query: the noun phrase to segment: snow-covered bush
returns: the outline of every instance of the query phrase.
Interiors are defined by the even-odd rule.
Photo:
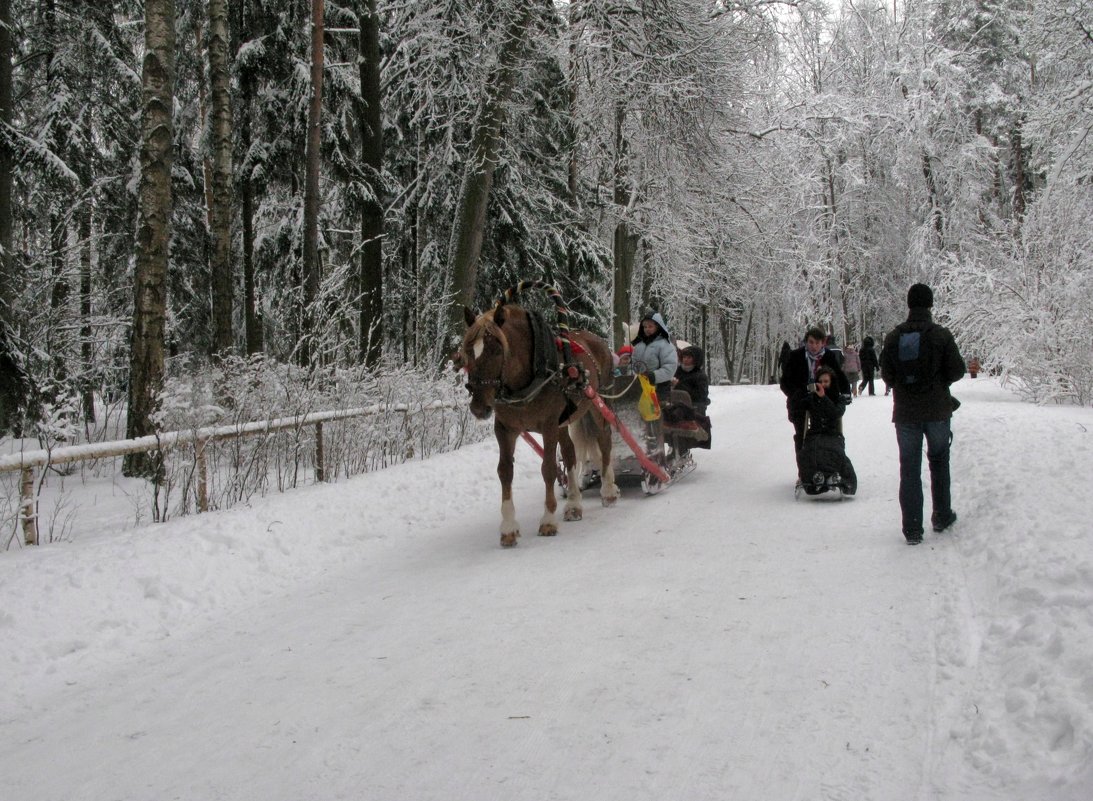
[[[209,508],[224,508],[272,490],[281,491],[316,480],[319,471],[326,482],[441,452],[484,438],[491,428],[475,424],[468,411],[465,391],[450,371],[438,376],[398,364],[375,370],[359,368],[308,371],[259,356],[250,359],[230,358],[209,365],[186,360],[173,364],[160,399],[157,427],[160,432],[190,431],[297,417],[319,411],[369,409],[369,414],[322,424],[322,465],[318,464],[318,429],[315,423],[299,423],[284,430],[202,440],[165,452],[163,476],[155,484],[154,519],[195,511],[204,485]],[[203,447],[207,474],[203,478],[197,468],[198,449]]]
[[[1031,208],[1015,245],[1000,242],[995,248],[978,248],[978,261],[953,259],[946,272],[953,313],[953,325],[967,356],[977,355],[985,369],[996,371],[1014,384],[1027,399],[1040,403],[1054,401],[1093,404],[1093,233],[1088,222],[1093,216],[1093,192],[1085,185],[1062,185],[1042,194]]]

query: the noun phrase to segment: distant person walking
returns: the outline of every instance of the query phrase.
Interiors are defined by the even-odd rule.
[[[784,340],[779,353],[778,362],[778,376],[779,380],[784,373],[792,349],[788,342]]]
[[[964,375],[965,365],[954,338],[948,329],[934,324],[932,318],[933,292],[926,284],[914,284],[907,294],[908,318],[886,336],[880,357],[882,377],[894,393],[893,414],[900,460],[900,482],[899,495],[903,533],[909,545],[921,544],[923,537],[923,494],[921,480],[922,443],[925,436],[930,476],[932,508],[931,524],[935,532],[944,531],[958,519],[951,506],[950,473],[951,417],[955,404],[948,387]]]
[[[859,351],[852,345],[848,345],[843,352],[844,357],[843,368],[847,378],[850,383],[852,395],[856,397],[859,393],[858,381],[860,376],[861,366]]]
[[[870,397],[875,395],[874,377],[879,364],[879,359],[874,346],[874,339],[868,336],[864,338],[859,355],[861,371],[861,380],[857,394],[863,395],[867,386]]]

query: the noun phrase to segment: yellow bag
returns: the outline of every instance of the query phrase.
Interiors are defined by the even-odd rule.
[[[659,400],[656,393],[655,387],[643,374],[639,374],[638,378],[642,388],[642,394],[638,401],[638,410],[643,420],[650,422],[657,420],[661,417],[661,410]]]

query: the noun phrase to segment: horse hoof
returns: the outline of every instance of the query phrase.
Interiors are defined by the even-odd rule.
[[[556,536],[558,532],[557,526],[554,524],[544,524],[539,527],[539,536],[549,537]]]
[[[614,496],[605,496],[601,498],[602,504],[605,507],[610,507],[616,504],[618,500],[618,495]]]
[[[583,511],[579,508],[567,508],[564,513],[564,520],[569,521],[579,521],[583,519]]]
[[[517,540],[519,536],[519,531],[511,533],[505,534],[504,533],[500,535],[500,546],[506,548],[513,547],[517,544]]]

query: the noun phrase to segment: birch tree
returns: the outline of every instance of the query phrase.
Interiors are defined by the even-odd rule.
[[[142,71],[143,91],[142,135],[140,152],[139,219],[137,233],[137,254],[134,279],[134,310],[130,362],[127,436],[131,438],[152,434],[155,429],[153,418],[164,376],[164,353],[167,307],[167,271],[169,254],[171,203],[171,169],[173,149],[173,88],[175,61],[174,0],[145,0],[145,52]],[[146,454],[130,454],[125,457],[124,472],[128,475],[149,474],[157,468]]]

